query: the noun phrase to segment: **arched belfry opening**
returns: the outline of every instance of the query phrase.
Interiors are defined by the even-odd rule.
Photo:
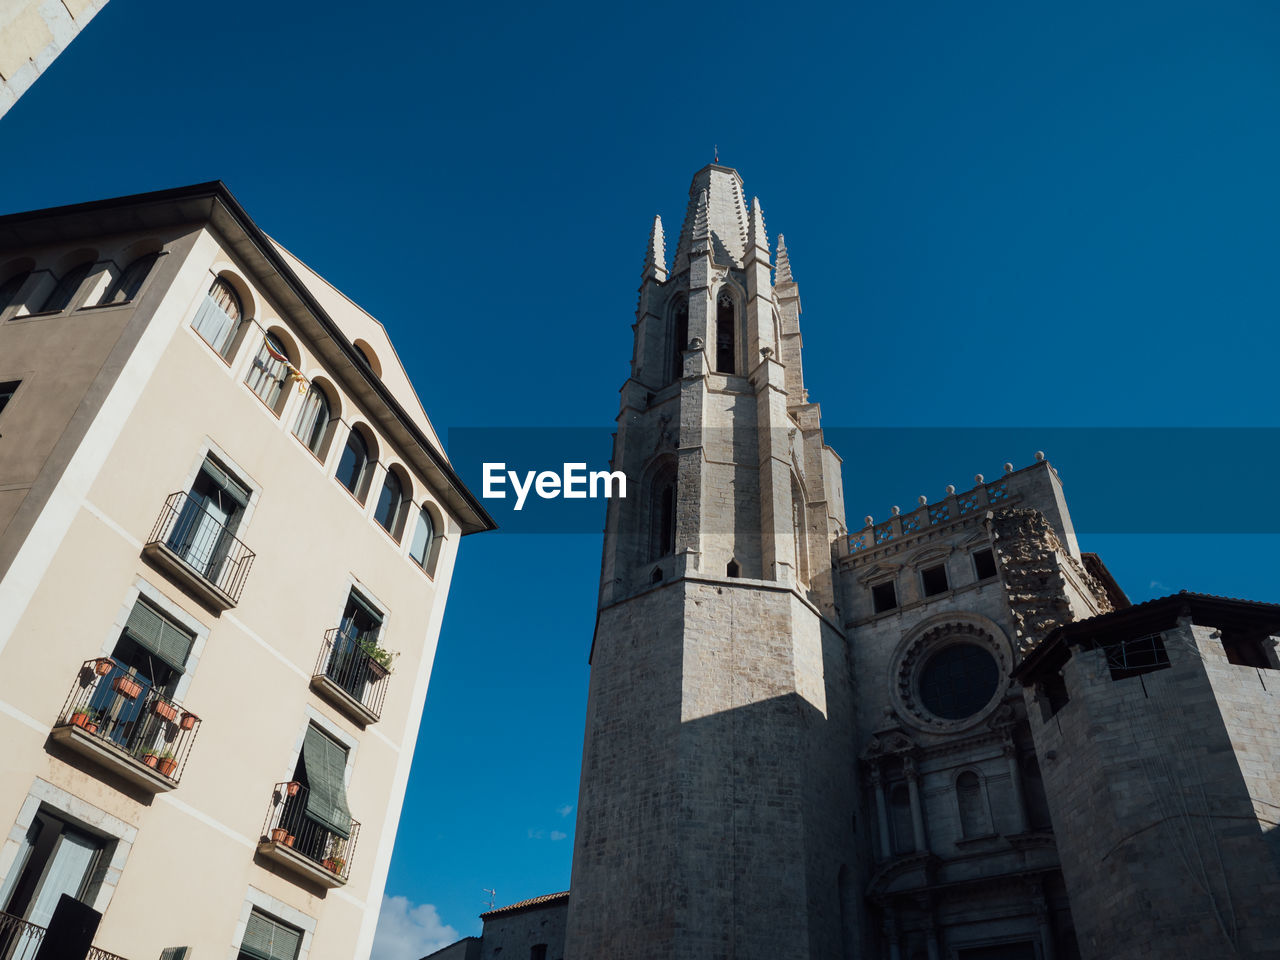
[[[683,355],[689,341],[688,308],[687,301],[682,299],[675,304],[672,311],[670,351],[670,375],[668,382],[676,380],[681,377],[683,369]]]
[[[736,374],[736,313],[733,298],[727,291],[721,290],[716,301],[715,372]]]
[[[674,554],[676,534],[676,486],[677,474],[674,460],[666,460],[653,471],[649,486],[648,505],[648,560],[655,560]]]

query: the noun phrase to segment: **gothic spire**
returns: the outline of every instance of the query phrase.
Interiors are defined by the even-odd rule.
[[[667,271],[665,261],[665,241],[663,227],[660,216],[655,216],[650,235],[643,271],[643,280],[655,279],[661,283],[667,279]]]
[[[785,243],[784,236],[780,233],[778,239],[775,284],[794,282]]]

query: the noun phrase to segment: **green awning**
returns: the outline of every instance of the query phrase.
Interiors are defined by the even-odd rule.
[[[345,773],[347,757],[346,749],[322,733],[315,726],[308,726],[303,747],[304,766],[309,785],[306,806],[306,815],[342,838],[349,838],[352,819],[345,795]]]

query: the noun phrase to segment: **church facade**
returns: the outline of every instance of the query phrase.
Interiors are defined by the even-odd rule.
[[[626,471],[635,494],[609,503],[591,673],[571,888],[566,901],[521,903],[521,915],[556,910],[551,940],[512,943],[502,956],[576,960],[872,960],[1104,960],[1144,957],[1280,957],[1280,665],[1276,653],[1280,606],[1185,594],[1132,606],[1096,555],[1081,552],[1057,473],[1043,456],[908,511],[851,527],[845,519],[840,456],[828,446],[803,380],[799,294],[782,235],[771,246],[758,200],[748,203],[737,171],[713,164],[697,172],[670,268],[661,220],[654,221],[640,287],[630,375],[622,389],[612,468]],[[487,923],[481,956],[497,955]]]

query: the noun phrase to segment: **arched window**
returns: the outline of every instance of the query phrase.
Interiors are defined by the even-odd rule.
[[[984,805],[981,783],[977,775],[971,771],[966,771],[957,776],[956,789],[962,833],[965,838],[984,836],[990,833],[989,822]]]
[[[286,347],[280,337],[272,333],[268,333],[264,336],[245,381],[252,391],[271,409],[278,414],[284,392],[284,386],[289,377],[289,364]]]
[[[20,271],[0,285],[0,312],[2,312],[15,302],[23,286],[30,276],[30,270]]]
[[[403,502],[403,486],[400,479],[394,471],[388,470],[385,476],[384,482],[375,510],[375,519],[382,527],[394,536],[397,536],[397,528]]]
[[[737,561],[731,559],[726,566],[726,576],[729,578],[739,578],[741,575],[741,568]]]
[[[418,523],[413,535],[410,548],[410,557],[424,569],[428,568],[432,546],[435,538],[434,524],[428,511],[424,506],[419,513]]]
[[[136,258],[124,269],[99,302],[103,304],[128,302],[134,299],[160,255],[156,251]]]
[[[240,297],[227,281],[218,276],[213,282],[203,303],[197,312],[192,324],[193,329],[218,352],[225,357],[229,351],[235,333],[243,318],[243,309]]]
[[[725,291],[721,291],[717,299],[716,310],[716,338],[715,371],[730,374],[736,373],[736,330],[734,305],[731,296]]]
[[[293,433],[318,457],[322,457],[325,437],[331,416],[329,403],[322,389],[312,382],[301,409]]]
[[[368,446],[358,431],[353,429],[349,435],[339,463],[335,478],[349,491],[363,502],[362,489],[369,461]]]
[[[87,260],[68,269],[45,300],[38,312],[46,312],[63,311],[70,305],[81,285],[87,277],[93,266],[93,260]]]
[[[676,524],[675,511],[676,489],[676,477],[673,469],[668,469],[661,472],[655,479],[651,494],[650,539],[650,560],[674,554]]]
[[[689,340],[688,319],[688,303],[682,299],[674,308],[672,322],[671,355],[671,374],[669,382],[680,378],[683,370],[683,356]]]
[[[898,855],[911,853],[916,848],[908,788],[900,783],[890,790],[890,815],[892,831],[893,853]]]
[[[793,535],[796,558],[796,566],[795,571],[798,582],[802,584],[808,584],[808,559],[804,493],[796,476],[792,473],[791,482]]]

